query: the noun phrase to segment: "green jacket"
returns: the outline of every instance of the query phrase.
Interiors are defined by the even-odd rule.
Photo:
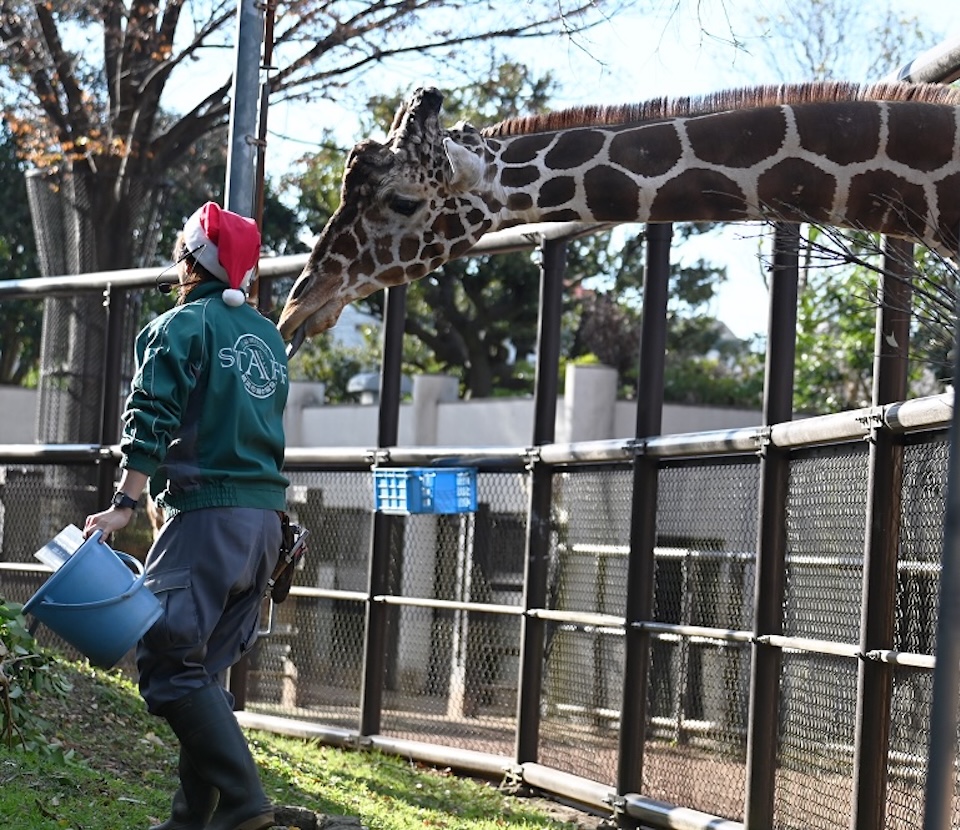
[[[287,363],[284,344],[275,326],[252,307],[229,308],[220,297],[225,285],[219,282],[205,282],[193,287],[187,303],[169,310],[144,327],[136,341],[137,368],[123,415],[122,465],[151,476],[151,491],[168,514],[202,508],[230,506],[284,510],[287,479],[281,474],[285,447],[282,417],[288,393]]]

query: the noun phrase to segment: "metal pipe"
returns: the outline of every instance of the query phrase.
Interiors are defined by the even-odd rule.
[[[873,423],[868,462],[867,507],[862,586],[860,652],[893,649],[894,641],[904,454],[903,445],[878,421]],[[885,817],[893,674],[892,665],[881,661],[860,660],[858,667],[858,686],[853,774],[853,807],[851,827],[857,830],[883,830]],[[873,405],[877,407],[904,399],[908,389],[908,360],[912,297],[911,272],[913,244],[887,237],[884,242],[884,261],[880,280],[874,344]]]
[[[778,736],[781,653],[779,649],[762,642],[759,637],[782,634],[782,610],[785,587],[786,523],[785,515],[789,466],[787,453],[771,444],[761,454],[759,506],[758,549],[754,597],[754,631],[758,639],[752,647],[747,747],[745,807],[746,827],[752,830],[766,830],[774,825],[774,799]],[[799,226],[779,224],[775,232],[764,390],[763,424],[767,426],[791,419],[793,407],[793,387],[799,270]]]
[[[617,800],[616,794],[612,792],[610,787],[593,781],[536,763],[521,764],[520,772],[523,783],[538,790],[550,793],[561,798],[565,802],[589,809],[602,815],[611,813]]]
[[[494,780],[502,779],[506,771],[512,767],[513,763],[511,759],[505,756],[490,754],[472,750],[400,739],[378,734],[365,737],[372,750],[405,758],[415,758],[420,761],[442,768],[450,768],[479,777]]]
[[[745,825],[739,822],[731,821],[700,811],[677,806],[631,793],[622,797],[626,815],[659,828],[670,828],[670,830],[744,830]]]
[[[936,641],[937,660],[933,684],[923,830],[950,830],[953,823],[953,803],[956,785],[955,763],[957,755],[957,697],[960,686],[960,602],[956,601],[960,593],[960,411],[954,409],[950,435],[947,491],[945,499],[945,516]],[[956,325],[953,378],[960,377],[960,317]]]
[[[905,81],[913,83],[930,82],[949,83],[960,78],[960,38],[954,38],[937,45],[882,78],[883,82]]]
[[[533,441],[535,446],[553,443],[555,432],[559,367],[561,318],[566,252],[566,243],[562,240],[544,240],[541,249],[541,276],[534,405]],[[543,684],[546,627],[544,621],[530,616],[524,616],[521,621],[520,644],[520,675],[517,699],[517,722],[515,758],[518,763],[537,761],[539,749],[540,707]],[[525,611],[546,606],[551,529],[551,513],[553,494],[553,473],[550,467],[536,463],[532,466],[525,550],[523,607]]]
[[[824,655],[851,658],[857,658],[862,656],[858,645],[824,640],[791,636],[775,635],[770,634],[755,637],[755,642],[781,651],[786,650],[798,651]]]
[[[230,130],[224,201],[224,207],[245,217],[254,217],[256,190],[256,145],[259,93],[259,77],[263,36],[263,23],[260,3],[256,0],[238,0],[235,57],[230,116]]]
[[[309,740],[316,740],[326,745],[344,748],[354,748],[369,744],[357,732],[279,716],[274,716],[247,711],[239,711],[235,713],[238,722],[245,728],[262,730],[281,735]]]
[[[401,390],[402,349],[405,320],[407,286],[392,287],[386,291],[381,362],[377,447],[388,447],[396,444],[399,430],[399,415]],[[383,697],[388,667],[388,639],[390,610],[385,604],[368,602],[366,608],[360,730],[363,735],[377,734],[380,730]],[[371,534],[368,591],[371,597],[390,593],[389,567],[394,534],[402,532],[402,518],[373,510],[371,517]]]
[[[80,275],[71,274],[0,281],[0,299],[28,298],[32,296],[73,296],[85,290],[102,290],[111,285],[125,289],[154,287],[160,269],[152,267],[91,272]],[[536,249],[541,240],[572,239],[607,229],[611,225],[587,225],[583,223],[544,223],[520,226],[487,234],[459,258]],[[299,275],[308,262],[309,253],[284,256],[261,258],[257,272],[263,277],[273,278]]]
[[[378,595],[372,597],[370,601],[398,606],[453,610],[514,616],[521,616],[524,612],[520,606],[435,599],[429,599],[418,597],[408,597],[393,595]]]
[[[639,454],[634,463],[630,525],[630,552],[628,562],[625,615],[628,624],[625,633],[621,723],[618,744],[617,793],[626,793],[641,789],[648,704],[647,693],[651,663],[651,644],[648,632],[633,623],[653,620],[654,614],[654,587],[659,462],[651,456]],[[638,442],[660,434],[662,423],[664,363],[672,229],[671,224],[648,224],[647,229],[647,268],[643,292],[643,313],[637,387],[645,393],[638,396],[635,435]]]

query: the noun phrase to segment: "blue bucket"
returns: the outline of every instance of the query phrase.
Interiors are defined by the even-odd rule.
[[[98,530],[78,548],[60,568],[56,570],[23,608],[24,613],[30,613],[83,654],[95,665],[110,669],[127,653],[162,614],[162,607],[156,597],[144,584],[146,575],[140,561],[125,553],[116,551],[101,541],[102,532]]]

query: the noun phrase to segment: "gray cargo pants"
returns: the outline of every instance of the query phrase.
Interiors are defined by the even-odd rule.
[[[178,514],[165,524],[146,557],[146,583],[163,605],[164,613],[138,644],[137,656],[140,690],[150,712],[156,714],[165,705],[219,679],[256,641],[262,597],[280,552],[281,524],[277,511],[234,507],[201,509]]]

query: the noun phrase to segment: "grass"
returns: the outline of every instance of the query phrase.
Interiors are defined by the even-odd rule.
[[[46,736],[57,748],[57,752],[31,753],[0,745],[0,827],[24,830],[142,830],[166,818],[176,781],[177,740],[164,721],[149,715],[133,684],[117,672],[102,672],[84,664],[57,661],[72,689],[66,697],[38,693],[32,703],[47,722]],[[371,830],[426,828],[433,830],[574,830],[579,824],[551,814],[550,805],[504,794],[487,782],[475,781],[378,753],[330,748],[311,742],[259,732],[247,732],[268,796],[278,804],[299,806],[320,814],[357,816]]]

